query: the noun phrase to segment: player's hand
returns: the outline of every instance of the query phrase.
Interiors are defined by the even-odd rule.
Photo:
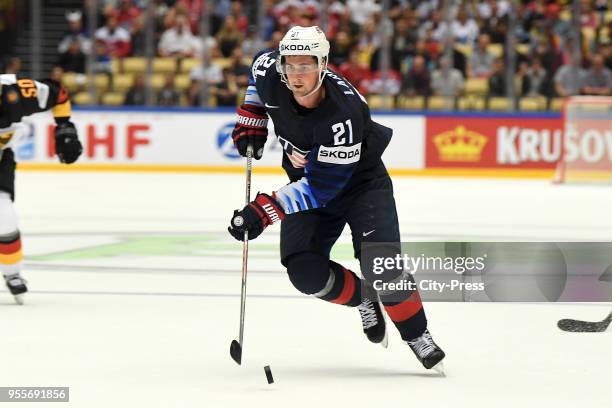
[[[254,105],[244,104],[237,109],[238,118],[232,134],[233,141],[240,155],[246,158],[247,147],[250,143],[253,147],[253,157],[258,160],[262,157],[264,147],[268,133],[267,125],[268,119],[265,109]]]
[[[56,152],[60,161],[60,162],[69,164],[75,162],[81,154],[83,149],[80,141],[79,141],[76,129],[73,123],[69,121],[58,123],[55,129],[55,144]]]
[[[235,210],[228,228],[229,233],[236,239],[240,241],[244,241],[244,233],[248,230],[248,240],[254,239],[260,235],[266,227],[274,223],[282,220],[285,216],[283,209],[274,198],[266,194],[259,193],[254,200],[241,210]]]

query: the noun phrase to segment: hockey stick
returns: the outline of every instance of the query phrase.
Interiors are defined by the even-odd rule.
[[[233,340],[230,347],[230,354],[232,358],[237,364],[241,365],[243,339],[244,331],[244,318],[245,312],[246,290],[247,269],[248,257],[248,229],[244,231],[243,251],[242,274],[241,299],[240,319],[239,334],[239,341]],[[246,181],[245,202],[245,206],[249,204],[250,199],[252,164],[253,149],[250,144],[247,148]]]
[[[558,321],[558,327],[562,330],[568,332],[605,332],[612,321],[612,310],[607,317],[603,320],[598,322],[592,322],[570,319],[562,319]]]

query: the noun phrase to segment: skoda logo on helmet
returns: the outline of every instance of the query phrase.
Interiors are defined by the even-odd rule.
[[[311,49],[310,45],[296,44],[291,44],[287,45],[282,43],[281,47],[281,51],[310,51]],[[313,48],[316,48],[313,44]]]

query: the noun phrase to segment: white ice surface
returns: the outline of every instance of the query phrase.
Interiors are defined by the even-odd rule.
[[[24,172],[18,173],[17,202],[26,257],[24,273],[32,288],[24,306],[16,306],[6,291],[0,291],[0,386],[70,386],[70,403],[53,403],[53,407],[352,407],[611,407],[612,334],[571,334],[559,332],[555,322],[564,317],[598,321],[607,315],[611,304],[495,304],[428,303],[426,307],[433,335],[447,353],[445,378],[422,368],[391,326],[389,350],[368,343],[361,331],[357,311],[301,296],[291,285],[277,260],[278,225],[273,227],[251,245],[243,366],[239,367],[229,357],[229,344],[238,334],[241,246],[224,231],[233,209],[242,206],[244,190],[242,175],[53,173]],[[612,240],[612,187],[554,186],[546,182],[417,178],[394,178],[403,239],[434,240]],[[207,235],[213,244],[186,254],[129,253],[90,258],[42,258],[46,255],[115,244],[130,237],[175,237]],[[253,191],[269,191],[286,183],[284,177],[255,175]],[[276,383],[268,386],[262,367],[270,364]],[[41,403],[0,403],[0,407],[41,407]],[[342,262],[356,268],[344,251]],[[349,249],[347,235],[339,243]]]

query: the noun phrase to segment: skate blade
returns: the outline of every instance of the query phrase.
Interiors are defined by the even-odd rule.
[[[21,295],[14,295],[15,302],[19,305],[23,305],[24,303],[24,298],[23,294],[19,294]]]
[[[432,370],[436,371],[440,376],[445,377],[446,377],[444,367],[444,365],[442,361],[441,361],[433,367],[432,366]]]
[[[383,339],[380,343],[381,346],[386,349],[387,347],[388,349],[388,334],[385,328],[385,335]]]

